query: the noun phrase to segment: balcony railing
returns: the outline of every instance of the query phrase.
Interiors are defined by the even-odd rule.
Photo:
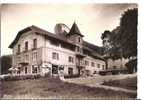
[[[83,58],[87,55],[84,55],[84,54],[80,52],[76,52],[76,57]]]
[[[76,62],[76,65],[79,66],[85,66],[84,62],[82,61],[78,62]]]
[[[42,54],[42,49],[44,48],[37,48],[39,49],[34,49],[34,51],[32,49],[25,52],[25,51],[19,53],[17,52],[14,56],[13,54],[14,58],[14,63],[27,62],[28,63],[32,62],[37,62],[35,63],[39,62],[39,59],[40,61],[43,55]],[[33,52],[38,52],[37,53],[37,57],[36,61],[33,60]],[[28,55],[28,57],[26,60],[26,55]],[[20,59],[18,59],[19,56]],[[35,50],[36,50],[37,51],[35,51]]]

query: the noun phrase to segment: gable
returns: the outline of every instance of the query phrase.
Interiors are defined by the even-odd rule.
[[[20,31],[19,31],[17,35],[13,41],[9,46],[9,48],[13,48],[16,43],[17,43],[21,36],[30,31],[32,30],[28,27],[24,29]]]

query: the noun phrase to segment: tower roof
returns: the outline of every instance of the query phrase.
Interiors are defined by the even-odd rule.
[[[80,31],[76,23],[74,22],[72,26],[68,35],[72,35],[77,34],[83,37],[83,36]]]

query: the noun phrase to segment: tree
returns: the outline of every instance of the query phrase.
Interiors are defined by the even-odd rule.
[[[109,42],[110,46],[107,48],[109,48],[108,52],[111,56],[112,57],[115,59],[122,58],[120,57],[128,58],[132,57],[137,56],[137,15],[138,11],[137,8],[133,8],[135,9],[129,9],[126,11],[124,13],[121,17],[120,22],[120,26],[119,26],[111,32],[109,32],[110,34]],[[104,34],[108,34],[104,32],[102,35],[102,40],[106,35]]]
[[[126,58],[136,58],[137,56],[137,21],[138,9],[136,8],[132,9],[129,9],[122,14],[124,15],[122,15],[120,20],[120,24],[117,28],[110,32],[111,31],[105,31],[102,35],[103,45],[105,49],[104,51],[105,51],[104,53],[109,56],[109,57],[114,59],[118,59],[120,58],[122,63],[122,59],[123,57]],[[134,60],[136,59],[130,59],[129,63],[126,64],[127,68],[129,73],[133,73],[133,70],[137,70],[137,58],[135,62]],[[109,45],[105,45],[105,41],[107,41],[108,40],[107,44]],[[105,38],[109,37],[108,38],[108,39]],[[107,35],[108,33],[108,37]]]
[[[110,31],[109,30],[105,30],[104,33],[102,33],[101,39],[103,40],[103,44],[104,52],[103,50],[104,54],[109,55],[110,55],[110,51],[109,53],[111,45],[110,42],[111,35],[112,35]]]
[[[101,39],[103,40],[103,44],[104,52],[105,56],[115,59],[121,58],[120,57],[120,50],[117,48],[119,48],[117,44],[114,39],[115,38],[115,34],[117,34],[117,32],[112,31],[111,33],[109,30],[105,30],[104,33],[102,33]],[[114,30],[117,31],[117,29]]]
[[[129,73],[130,74],[134,72],[137,72],[137,59],[133,59],[135,60],[130,60],[129,62],[125,64]]]
[[[12,63],[12,59],[11,55],[4,55],[6,56],[2,56],[0,59],[1,63],[1,74],[7,74],[8,73],[8,69],[11,67]]]
[[[129,9],[126,11],[125,11],[120,20],[120,31],[119,31],[117,35],[116,33],[116,39],[113,41],[120,46],[118,47],[120,48],[122,52],[121,52],[123,56],[124,57],[128,58],[133,56],[137,56],[137,15],[138,11],[137,8],[133,8],[135,9]]]

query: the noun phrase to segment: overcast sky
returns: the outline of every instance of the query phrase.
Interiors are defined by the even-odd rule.
[[[26,27],[33,25],[35,25],[48,31],[53,32],[54,32],[54,26],[58,23],[63,23],[67,25],[70,29],[72,25],[74,21],[75,21],[79,28],[82,34],[85,36],[84,39],[85,40],[96,45],[101,46],[102,46],[101,35],[104,31],[105,30],[113,30],[117,25],[118,27],[121,15],[126,9],[131,8],[137,7],[137,5],[135,4],[94,4],[90,3],[92,4],[43,4],[45,5],[37,4],[3,4],[1,8],[1,53],[2,55],[7,54],[12,54],[12,50],[8,48],[10,44],[14,39],[18,32],[19,31]]]

